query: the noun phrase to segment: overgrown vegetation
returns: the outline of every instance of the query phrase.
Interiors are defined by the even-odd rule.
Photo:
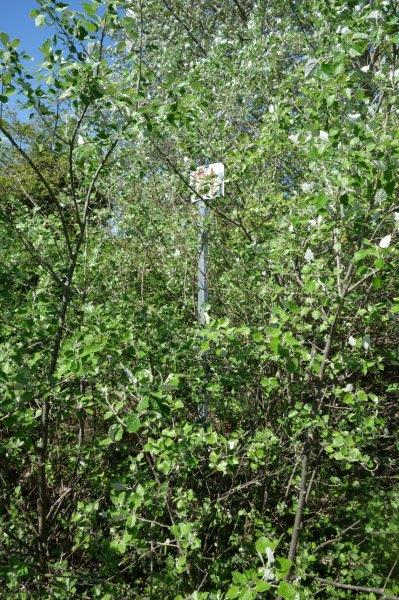
[[[87,0],[79,13],[60,0],[38,0],[32,19],[52,32],[42,47],[42,68],[32,75],[18,42],[1,33],[0,237],[1,241],[0,422],[0,598],[20,599],[169,599],[173,600],[399,598],[398,370],[399,314],[398,84],[399,6],[395,0],[349,1],[155,0]],[[197,326],[196,304],[198,214],[191,200],[190,170],[216,160],[226,165],[226,194],[210,203],[209,324]],[[6,110],[13,93],[30,116],[25,120]]]

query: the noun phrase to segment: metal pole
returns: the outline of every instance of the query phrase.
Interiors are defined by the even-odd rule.
[[[206,310],[206,306],[208,303],[209,294],[208,289],[208,275],[207,270],[208,264],[208,240],[207,219],[209,215],[209,208],[203,200],[199,200],[198,205],[200,221],[199,247],[198,266],[198,299],[197,303],[198,317],[198,321],[201,326],[206,325],[207,319]]]
[[[208,281],[208,219],[210,211],[208,202],[217,196],[224,195],[224,165],[221,163],[215,163],[211,165],[199,167],[195,172],[191,174],[192,180],[197,191],[201,198],[194,198],[193,200],[198,203],[199,219],[199,240],[198,273],[197,278],[198,286],[197,307],[198,321],[200,326],[205,326],[208,321],[208,316],[206,310],[208,303],[209,296]],[[198,412],[200,420],[205,420],[208,418],[209,410],[206,392],[204,389],[203,394],[203,401],[198,408]],[[209,361],[209,355],[206,351],[201,357],[206,379],[208,381],[210,372]],[[211,178],[208,192],[204,195],[200,185],[207,178]]]
[[[198,205],[200,226],[199,241],[198,270],[198,290],[197,305],[198,321],[200,326],[205,326],[207,323],[207,314],[206,309],[209,297],[208,284],[208,226],[207,219],[209,215],[209,206],[203,200],[199,200]],[[205,376],[205,383],[203,391],[202,389],[203,400],[198,407],[198,416],[201,421],[207,421],[209,414],[209,408],[206,387],[209,377],[210,368],[209,367],[209,357],[208,352],[204,352],[201,357],[203,367]]]

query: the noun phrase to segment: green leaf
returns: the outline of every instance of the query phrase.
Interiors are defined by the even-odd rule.
[[[110,546],[112,549],[120,554],[124,554],[126,552],[128,544],[131,541],[132,537],[129,533],[125,531],[122,537],[117,537],[112,540],[110,544]]]
[[[262,387],[267,391],[270,392],[278,388],[279,387],[279,383],[276,377],[263,377],[260,382]]]
[[[292,563],[288,558],[282,557],[278,557],[280,558],[277,558],[278,568],[279,579],[284,579],[288,574]]]
[[[175,562],[176,568],[176,572],[179,574],[181,574],[186,571],[187,565],[187,559],[185,555],[182,555],[177,558]]]
[[[357,251],[354,255],[354,262],[357,263],[367,258],[372,257],[376,255],[376,249],[372,248],[367,248]]]
[[[111,426],[108,433],[110,438],[115,442],[115,441],[119,441],[122,439],[123,433],[123,429],[121,424],[117,423],[112,425]]]
[[[270,347],[273,353],[278,354],[280,347],[280,338],[277,336],[275,336],[271,338],[270,343]]]
[[[83,8],[87,15],[91,17],[94,17],[96,14],[98,7],[99,6],[94,3],[90,3],[87,2],[83,3]]]
[[[100,343],[92,342],[84,348],[80,355],[81,358],[92,355],[98,353],[102,351],[104,347],[104,344]]]
[[[15,93],[16,89],[14,86],[10,85],[6,87],[6,96],[9,97]]]
[[[7,33],[3,32],[0,32],[0,41],[5,45],[7,45],[9,41],[9,37]]]
[[[241,600],[255,600],[257,593],[250,588],[245,589],[247,590],[242,591],[241,596]]]
[[[296,592],[296,591],[293,585],[285,581],[281,581],[279,585],[277,591],[285,600],[295,600]]]
[[[141,426],[141,422],[136,414],[132,414],[130,415],[129,415],[125,418],[125,422],[126,428],[129,433],[135,433],[139,430]]]
[[[98,26],[94,23],[86,20],[84,21],[83,22],[84,28],[89,32],[95,32],[98,30]]]
[[[239,597],[241,593],[241,589],[237,586],[236,585],[232,585],[228,590],[226,594],[226,599],[234,599]]]
[[[255,588],[257,592],[263,592],[269,590],[271,587],[271,585],[265,581],[261,580],[259,580],[256,584]]]
[[[269,548],[273,549],[273,546],[276,544],[272,541],[263,536],[256,540],[255,545],[256,551],[261,554],[267,553],[266,552],[268,547]]]
[[[47,39],[39,48],[43,55],[46,57],[49,55],[51,48],[51,40],[49,39]]]

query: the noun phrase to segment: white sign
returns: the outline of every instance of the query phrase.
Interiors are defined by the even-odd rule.
[[[224,196],[224,164],[219,162],[220,163],[214,163],[207,166],[201,166],[191,173],[190,178],[190,184],[202,198],[210,200],[218,196]],[[195,202],[199,199],[194,195],[191,201]]]

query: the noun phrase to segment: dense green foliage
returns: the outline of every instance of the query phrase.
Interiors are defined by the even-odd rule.
[[[79,13],[57,0],[39,0],[32,19],[51,30],[39,72],[31,74],[17,40],[0,33],[2,72],[0,134],[0,396],[0,597],[7,599],[139,599],[201,600],[281,598],[288,600],[399,597],[398,367],[399,363],[399,205],[397,175],[399,160],[399,8],[395,0],[345,1],[159,0],[87,0]],[[203,163],[223,161],[226,171],[226,196],[212,201],[210,218],[209,324],[199,328],[196,313],[196,278],[199,224],[196,206],[191,202],[190,171]],[[7,111],[8,98],[15,94],[30,116],[26,124]]]

